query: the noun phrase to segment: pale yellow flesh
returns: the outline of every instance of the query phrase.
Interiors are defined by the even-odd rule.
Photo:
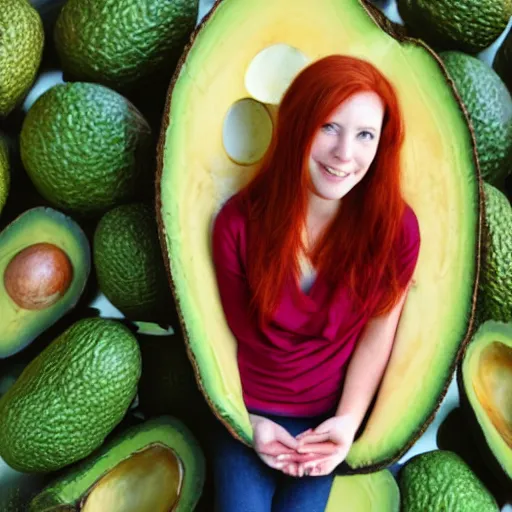
[[[478,370],[473,379],[473,387],[478,400],[496,429],[510,449],[512,449],[512,348],[495,341],[482,350],[478,363]]]
[[[437,64],[425,51],[411,46],[403,47],[376,27],[356,1],[254,0],[235,1],[223,0],[213,18],[217,37],[199,34],[174,88],[165,140],[161,186],[162,216],[175,290],[203,387],[217,411],[242,438],[249,442],[253,433],[243,404],[236,358],[236,343],[224,319],[211,260],[210,234],[213,218],[225,200],[249,180],[256,167],[236,165],[223,148],[222,125],[228,111],[238,101],[249,96],[244,77],[255,57],[264,49],[282,43],[297,49],[310,61],[334,53],[344,53],[365,58],[379,67],[395,85],[402,105],[407,130],[403,158],[405,197],[419,218],[422,243],[417,269],[400,324],[391,360],[372,415],[363,434],[353,447],[347,461],[354,467],[362,467],[394,455],[410,440],[432,411],[448,378],[459,345],[466,334],[473,287],[476,237],[478,231],[476,174],[469,131],[451,92],[446,86]]]
[[[136,453],[120,463],[97,482],[87,497],[81,512],[169,512],[173,510],[179,498],[183,480],[183,466],[172,450],[162,446],[154,446]]]

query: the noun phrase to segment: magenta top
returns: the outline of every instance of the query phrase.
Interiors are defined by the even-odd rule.
[[[238,343],[237,358],[245,404],[249,411],[290,416],[313,416],[333,410],[340,399],[343,379],[349,358],[362,331],[372,312],[356,310],[347,291],[344,287],[329,295],[329,282],[319,273],[308,293],[303,292],[291,272],[272,321],[260,329],[256,320],[249,313],[250,292],[245,272],[246,264],[246,218],[238,193],[228,200],[217,216],[213,230],[213,258],[221,301],[227,322]],[[406,206],[398,251],[401,269],[400,282],[408,282],[412,276],[419,253],[420,241],[418,221],[412,209]]]

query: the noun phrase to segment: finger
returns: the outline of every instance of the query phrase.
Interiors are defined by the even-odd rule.
[[[288,462],[293,463],[301,463],[320,458],[324,458],[325,453],[319,453],[310,452],[306,453],[298,454],[300,453],[285,454],[276,456],[276,460]]]
[[[305,469],[309,469],[310,470],[310,474],[313,475],[318,469],[319,468],[321,469],[323,465],[329,461],[331,459],[327,458],[322,458],[320,459],[315,459],[317,460],[307,462],[303,465]]]
[[[280,442],[287,447],[295,450],[298,448],[299,444],[298,440],[294,437],[287,431],[283,428],[277,428],[276,431],[276,440]]]
[[[330,439],[330,433],[328,432],[323,432],[321,433],[311,433],[307,434],[301,438],[299,443],[301,446],[307,443],[314,443],[319,442],[326,441]]]
[[[290,454],[297,453],[296,450],[289,448],[282,443],[278,441],[274,441],[258,446],[257,449],[260,453],[263,453],[267,455],[276,456],[282,454]]]
[[[306,445],[299,447],[297,451],[300,454],[312,453],[323,454],[332,454],[337,451],[340,447],[334,443],[329,441],[321,443],[310,443]]]
[[[297,435],[296,438],[297,439],[299,440],[300,439],[307,434],[313,432],[313,429],[311,428]]]

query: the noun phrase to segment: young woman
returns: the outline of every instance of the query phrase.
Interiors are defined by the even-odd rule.
[[[213,255],[221,301],[227,321],[239,345],[237,354],[244,399],[254,431],[253,448],[241,444],[219,425],[214,444],[214,474],[218,512],[323,512],[329,496],[334,470],[345,458],[374,396],[390,356],[396,329],[418,256],[420,240],[417,218],[402,197],[400,155],[404,134],[398,99],[389,81],[371,64],[359,59],[338,55],[321,59],[304,69],[288,88],[280,106],[273,141],[252,182],[224,204],[215,221],[213,233]]]

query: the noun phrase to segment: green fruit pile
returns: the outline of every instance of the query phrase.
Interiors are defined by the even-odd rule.
[[[289,43],[298,66],[335,48],[343,53],[346,31],[359,49],[375,38],[380,48],[410,44],[407,65],[416,66],[435,96],[438,127],[425,126],[416,133],[420,154],[439,129],[454,169],[452,195],[429,180],[406,185],[431,208],[465,212],[463,228],[477,224],[470,237],[460,238],[466,260],[446,256],[447,268],[459,293],[445,293],[450,317],[410,337],[420,345],[413,352],[431,362],[436,354],[447,368],[407,361],[425,390],[416,402],[383,407],[387,432],[370,419],[371,428],[379,434],[370,450],[359,440],[346,460],[356,476],[336,476],[326,511],[496,511],[504,499],[492,495],[457,454],[439,450],[410,459],[395,478],[389,469],[417,439],[432,419],[455,368],[464,416],[499,489],[510,489],[512,478],[510,399],[512,389],[512,212],[510,188],[512,167],[512,30],[502,42],[491,68],[476,54],[498,39],[512,16],[512,2],[396,0],[404,26],[397,28],[365,0],[220,0],[197,29],[199,0],[59,0],[52,9],[53,19],[43,17],[49,8],[27,0],[0,0],[0,399],[0,511],[114,510],[132,512],[212,510],[204,451],[215,414],[244,441],[246,412],[240,393],[234,346],[230,344],[213,280],[208,236],[213,212],[248,175],[254,162],[235,157],[255,154],[249,143],[239,155],[224,155],[221,125],[227,109],[243,98],[269,114],[264,125],[270,128],[276,94],[257,97],[266,87],[279,89],[289,78],[287,62],[246,72],[256,53],[278,43]],[[393,71],[401,92],[415,96],[413,81]],[[57,64],[64,79],[45,88],[41,85]],[[458,233],[444,234],[455,254]],[[422,292],[425,280],[421,270],[417,294]],[[451,90],[456,91],[460,104],[456,109]]]

